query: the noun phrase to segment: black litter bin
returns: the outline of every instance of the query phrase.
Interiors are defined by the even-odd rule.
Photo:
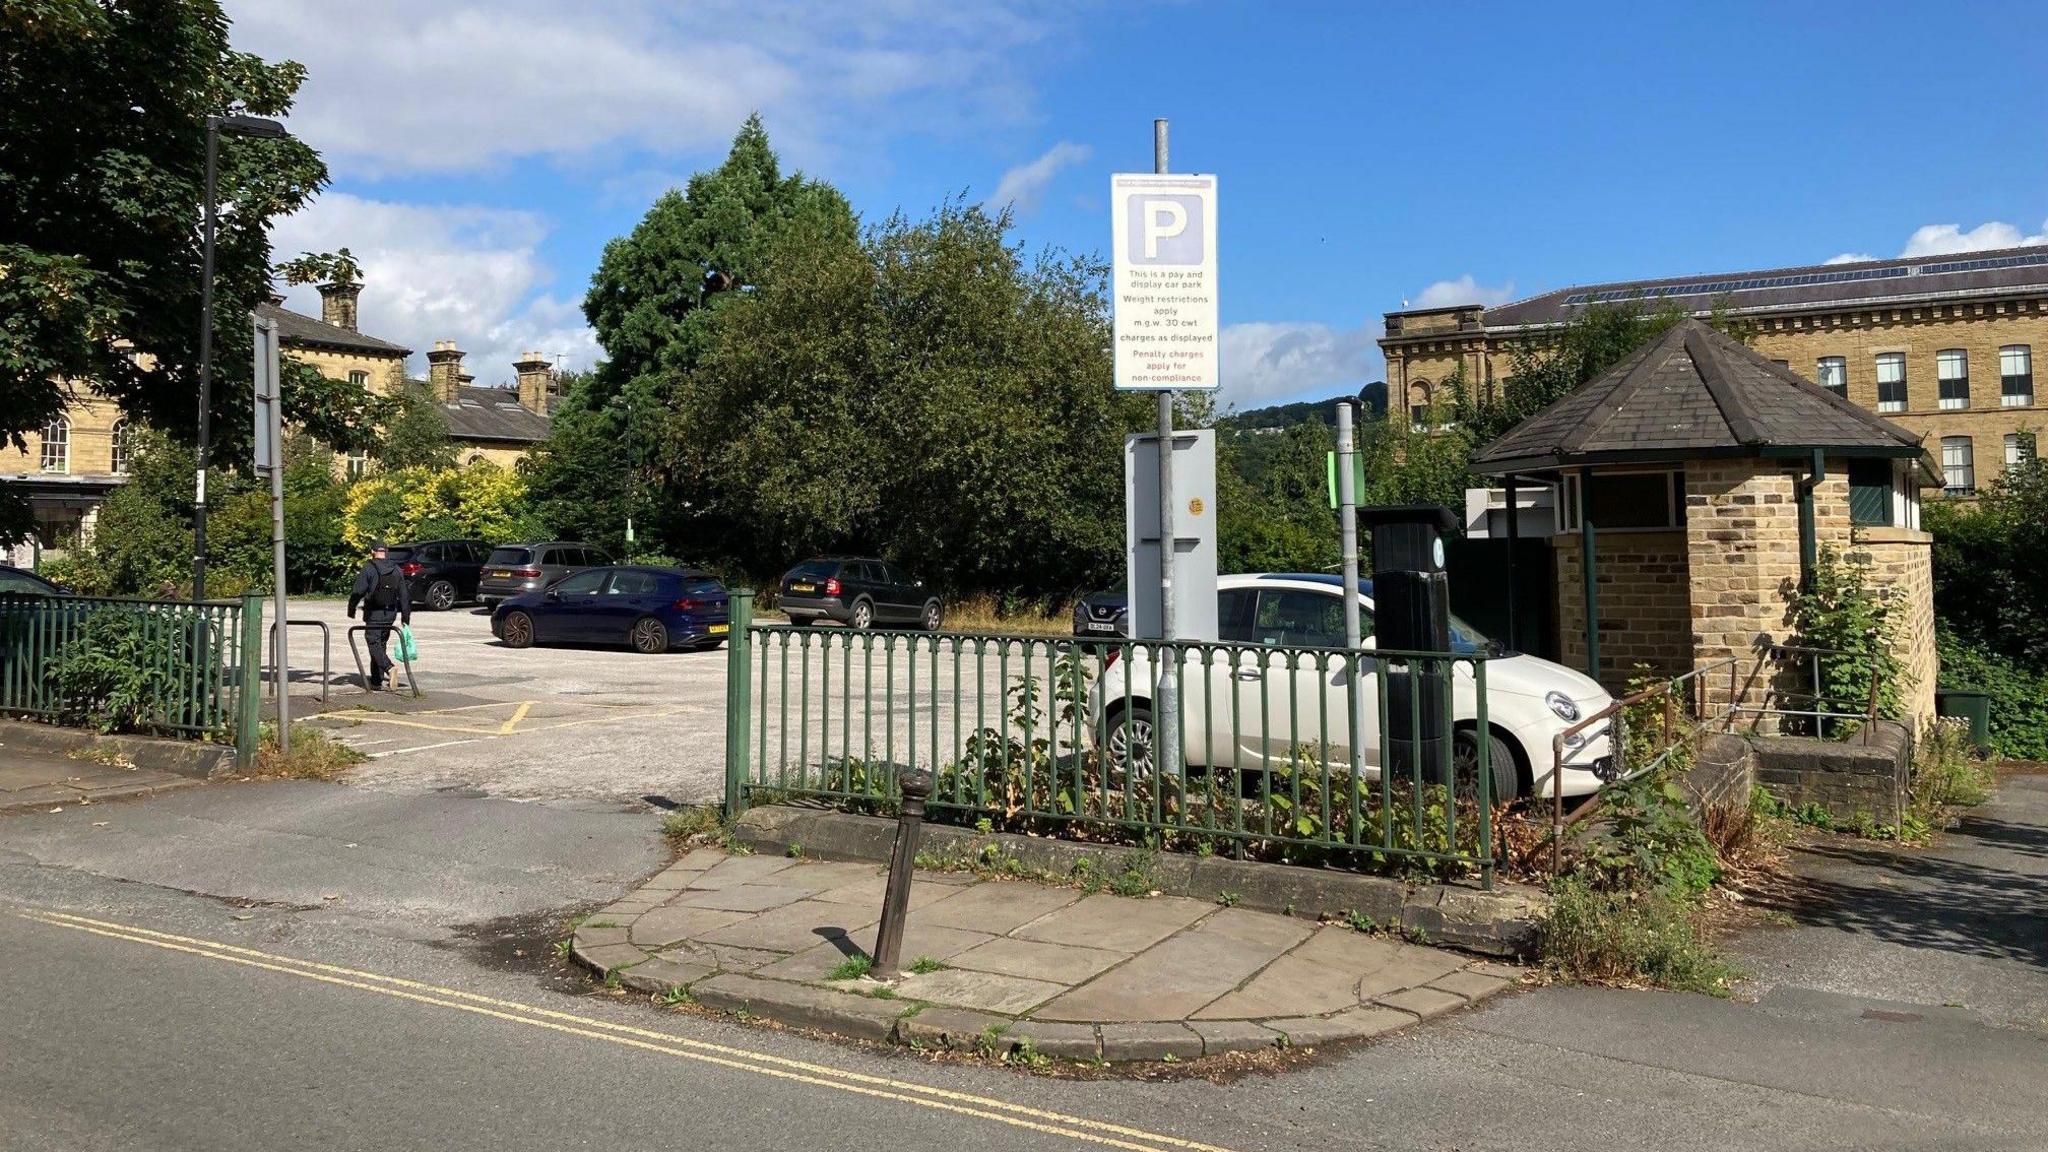
[[[1968,721],[1972,743],[1981,751],[1989,752],[1991,748],[1989,729],[1991,696],[1988,692],[1969,689],[1938,689],[1936,693],[1937,714],[1944,717],[1964,718]]]

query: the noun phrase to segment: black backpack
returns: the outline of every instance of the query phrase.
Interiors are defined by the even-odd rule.
[[[373,566],[377,579],[365,600],[372,609],[382,610],[394,607],[399,599],[401,577],[396,565],[387,563],[383,566]]]

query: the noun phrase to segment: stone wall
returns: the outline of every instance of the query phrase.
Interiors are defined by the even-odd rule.
[[[1882,723],[1865,738],[1861,733],[1839,742],[1797,737],[1757,737],[1750,740],[1755,760],[1755,782],[1793,809],[1813,804],[1827,810],[1838,824],[1852,824],[1867,820],[1890,824],[1898,823],[1911,743],[1897,724]]]
[[[1931,572],[1932,535],[1923,531],[1884,527],[1856,528],[1853,550],[1869,557],[1873,585],[1889,591],[1895,599],[1900,622],[1898,652],[1912,681],[1902,695],[1904,713],[1915,721],[1916,730],[1935,715],[1934,697],[1938,675]]]
[[[1690,647],[1687,538],[1683,532],[1598,532],[1596,528],[1594,561],[1598,606],[1601,668],[1596,678],[1617,694],[1646,667],[1654,674],[1670,677],[1690,668]],[[1586,636],[1580,536],[1553,537],[1557,563],[1561,662],[1577,670],[1587,668]]]

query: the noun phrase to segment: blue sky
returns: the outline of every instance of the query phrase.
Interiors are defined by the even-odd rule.
[[[719,159],[741,118],[759,108],[787,164],[838,184],[866,217],[925,210],[952,194],[1013,203],[1024,243],[1106,250],[1106,175],[1150,168],[1150,119],[1171,118],[1174,168],[1218,173],[1225,401],[1243,406],[1330,394],[1380,376],[1380,314],[1404,304],[1499,301],[1571,283],[1817,262],[1848,253],[1876,255],[2048,242],[2048,79],[2037,64],[2048,4],[1571,4],[1049,3],[592,0],[588,3],[229,0],[238,47],[303,60],[312,72],[292,127],[328,156],[335,184],[315,207],[279,226],[280,251],[350,246],[365,262],[364,327],[419,349],[453,337],[482,382],[505,380],[515,354],[534,347],[583,368],[598,354],[575,307],[605,240],[629,229],[658,191]]]

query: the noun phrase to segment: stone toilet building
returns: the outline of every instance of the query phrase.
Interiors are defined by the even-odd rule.
[[[1759,646],[1792,641],[1792,607],[1804,573],[1824,547],[1872,567],[1873,583],[1895,597],[1902,620],[1898,652],[1913,681],[1902,696],[1907,718],[1917,724],[1934,715],[1935,661],[1930,536],[1918,528],[1921,490],[1942,487],[1942,473],[1917,437],[1696,320],[1690,318],[1478,452],[1473,467],[1510,485],[1554,487],[1559,531],[1553,538],[1562,658],[1618,690],[1645,667],[1670,676],[1733,658],[1745,674],[1756,666]],[[1709,711],[1728,706],[1730,679],[1719,673],[1704,679]]]

